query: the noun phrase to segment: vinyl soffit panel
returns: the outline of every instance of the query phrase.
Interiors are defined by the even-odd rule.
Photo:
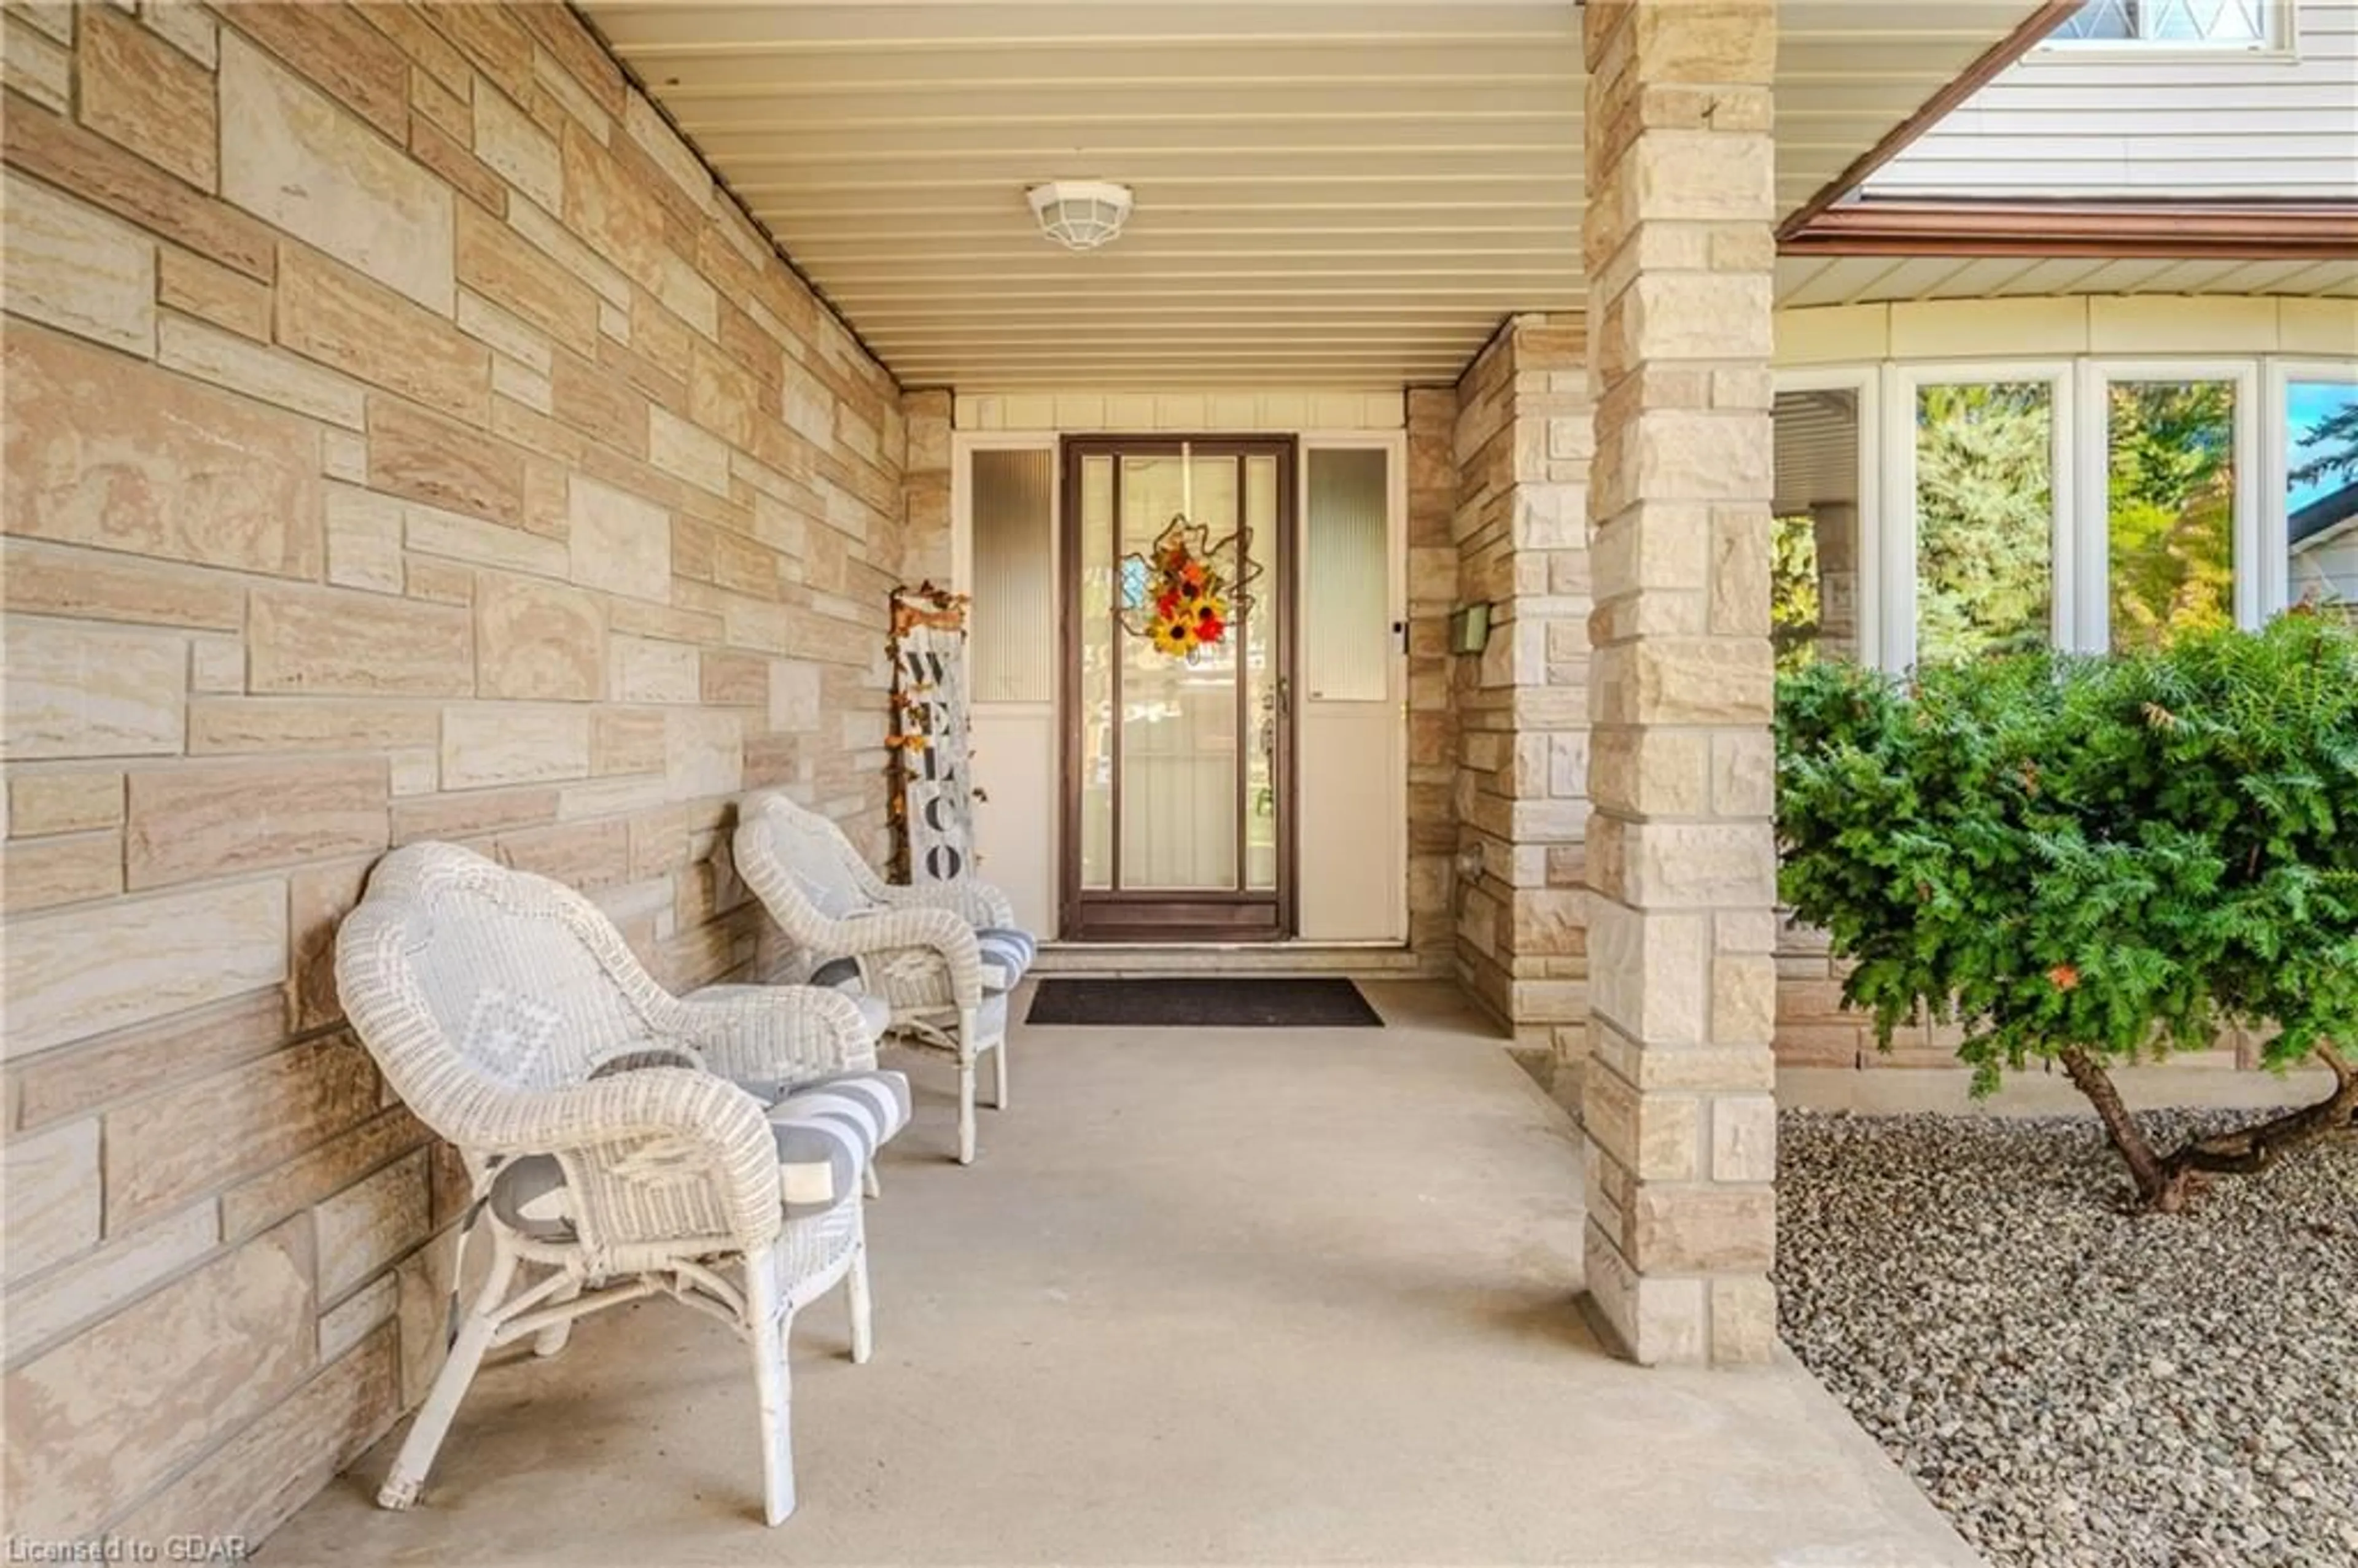
[[[777,0],[752,4],[586,0],[585,12],[663,108],[801,268],[906,382],[975,384],[1045,375],[1095,380],[1127,355],[1145,378],[1217,361],[1230,383],[1301,379],[1312,368],[1369,384],[1389,374],[1447,380],[1478,351],[1504,315],[1579,307],[1583,84],[1579,8],[1562,0]],[[1799,206],[2031,12],[2030,0],[1963,0],[1937,6],[1867,6],[1839,0],[1791,0],[1780,8],[1779,202]],[[1032,183],[1099,178],[1132,186],[1137,208],[1118,241],[1086,255],[1064,252],[1040,235],[1022,193]]]

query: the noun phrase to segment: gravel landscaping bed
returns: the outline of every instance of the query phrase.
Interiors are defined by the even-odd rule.
[[[1782,1334],[1792,1348],[1985,1556],[1996,1565],[2151,1564],[2179,1568],[2346,1567],[2358,1562],[2358,1138],[2337,1138],[2261,1176],[2223,1179],[2183,1217],[2129,1217],[2126,1177],[2093,1119],[1788,1113],[1780,1119],[1779,1280]],[[2152,1116],[2159,1148],[2198,1123],[2208,1130],[2249,1117]]]

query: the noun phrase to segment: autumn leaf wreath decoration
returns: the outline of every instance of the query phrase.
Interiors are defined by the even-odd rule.
[[[1242,532],[1208,545],[1206,527],[1191,524],[1183,514],[1174,518],[1147,553],[1125,557],[1120,581],[1143,583],[1142,593],[1124,606],[1123,624],[1134,635],[1147,636],[1160,653],[1195,662],[1202,650],[1226,642],[1230,625],[1244,615],[1249,602],[1244,588],[1258,572],[1258,564],[1248,561],[1240,579],[1233,582],[1216,564],[1226,559],[1248,559]]]

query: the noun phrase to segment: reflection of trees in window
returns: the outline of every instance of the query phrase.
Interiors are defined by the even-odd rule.
[[[2182,633],[2227,627],[2233,622],[2234,385],[2224,381],[2184,383],[2114,383],[2109,389],[2108,543],[2112,644],[2116,647],[2158,645]]]
[[[1773,521],[1771,567],[1771,638],[1779,671],[1788,673],[1804,668],[1816,661],[1823,622],[1823,611],[1815,521],[1807,512],[1777,516]]]
[[[2358,481],[2358,401],[2352,401],[2327,414],[2305,429],[2296,430],[2294,440],[2295,463],[2288,472],[2288,490],[2296,492],[2309,487]]]
[[[2334,382],[2292,381],[2287,386],[2286,430],[2288,583],[2292,601],[2358,617],[2358,385]]]
[[[2052,467],[2050,390],[2043,382],[1927,385],[1919,392],[1917,413],[1918,656],[1920,663],[1942,663],[1981,654],[2038,648],[2048,643],[2051,603]]]

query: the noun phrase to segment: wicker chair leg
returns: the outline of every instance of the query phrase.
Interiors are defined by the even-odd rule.
[[[747,1303],[763,1437],[765,1522],[772,1527],[783,1523],[796,1507],[793,1467],[788,1347],[792,1315],[780,1298],[777,1278],[778,1260],[773,1247],[747,1257]]]
[[[866,1196],[871,1199],[876,1199],[882,1196],[881,1176],[872,1162],[866,1169],[863,1175],[863,1189]]]
[[[957,1162],[962,1165],[969,1165],[975,1161],[977,1151],[977,1136],[975,1113],[977,1068],[973,1059],[962,1057],[958,1066],[959,1083],[958,1141]]]
[[[992,1105],[994,1109],[1004,1110],[1009,1107],[1009,1085],[1008,1044],[1003,1037],[992,1050],[993,1068],[993,1091]]]
[[[855,1364],[865,1365],[871,1359],[873,1345],[872,1298],[863,1237],[854,1251],[847,1279],[847,1295],[850,1320],[851,1358]]]
[[[977,1153],[976,1109],[978,1059],[975,1044],[978,1036],[978,1014],[974,1010],[959,1011],[956,1045],[958,1066],[958,1163],[972,1164]]]
[[[473,1307],[460,1327],[448,1357],[402,1444],[376,1498],[381,1508],[403,1510],[414,1505],[460,1403],[497,1334],[499,1312],[514,1277],[518,1261],[505,1236],[494,1229],[494,1253],[488,1276]]]
[[[568,1342],[575,1320],[568,1318],[538,1332],[534,1337],[533,1352],[538,1357],[550,1357],[561,1353]],[[582,1287],[579,1277],[570,1280],[549,1297],[547,1304],[552,1306],[564,1304],[579,1298]]]

